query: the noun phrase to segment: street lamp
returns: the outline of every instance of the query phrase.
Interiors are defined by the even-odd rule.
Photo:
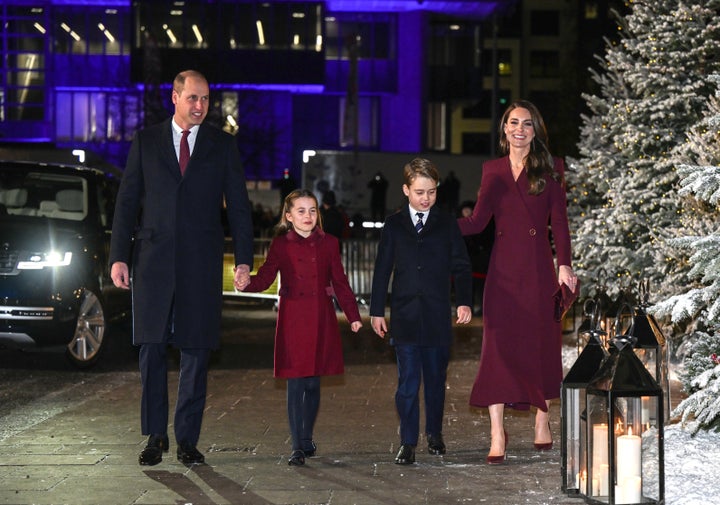
[[[610,340],[613,348],[586,388],[587,422],[587,474],[581,477],[580,487],[589,490],[584,501],[594,504],[664,504],[664,425],[662,389],[633,351],[632,326],[624,336],[619,332]]]
[[[586,408],[586,387],[608,355],[604,344],[605,332],[600,329],[601,309],[599,301],[587,299],[584,306],[584,313],[591,314],[588,330],[583,333],[585,343],[582,351],[562,382],[561,389],[561,455],[562,491],[570,495],[588,495],[588,488],[581,488],[580,483],[588,481],[582,477],[587,475],[586,438],[587,413]]]

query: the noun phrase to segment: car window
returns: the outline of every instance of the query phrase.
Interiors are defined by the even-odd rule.
[[[4,208],[4,213],[10,215],[19,215],[33,217],[77,221],[83,220],[88,215],[87,181],[82,177],[71,175],[61,175],[47,172],[31,171],[11,171],[4,172],[0,185],[0,203]]]

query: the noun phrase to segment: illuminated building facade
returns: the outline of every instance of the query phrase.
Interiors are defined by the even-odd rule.
[[[4,63],[0,71],[0,142],[37,142],[92,150],[122,167],[134,131],[167,117],[172,110],[169,87],[177,71],[192,67],[205,73],[212,87],[209,120],[237,136],[249,179],[280,179],[285,170],[299,171],[303,149],[354,149],[387,152],[491,153],[494,142],[493,126],[499,108],[510,99],[526,97],[549,106],[568,94],[568,80],[576,76],[575,65],[568,58],[576,56],[578,24],[592,10],[578,5],[605,3],[556,0],[379,0],[273,1],[227,0],[204,1],[148,0],[5,0],[0,7],[0,51]],[[545,116],[561,115],[562,111],[548,111]]]

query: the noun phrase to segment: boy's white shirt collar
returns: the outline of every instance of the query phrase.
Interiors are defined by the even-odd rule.
[[[426,223],[431,209],[429,209],[426,211],[420,211],[416,209],[414,209],[409,203],[408,208],[409,206],[409,211],[413,224],[416,224],[418,220],[417,213],[422,213],[423,215],[423,222]]]

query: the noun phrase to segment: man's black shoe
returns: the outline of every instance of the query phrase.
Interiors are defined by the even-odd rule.
[[[147,444],[139,456],[139,464],[145,466],[152,466],[158,464],[162,461],[162,453],[168,451],[169,444],[168,435],[150,435]]]
[[[401,465],[409,465],[415,463],[415,446],[408,444],[402,444],[397,455],[395,459],[395,463]]]
[[[177,450],[177,457],[180,462],[186,465],[197,464],[201,464],[205,462],[203,454],[199,452],[195,446],[184,444],[180,444]]]
[[[441,434],[436,435],[427,435],[428,443],[428,452],[433,455],[442,455],[446,453],[446,447]]]

